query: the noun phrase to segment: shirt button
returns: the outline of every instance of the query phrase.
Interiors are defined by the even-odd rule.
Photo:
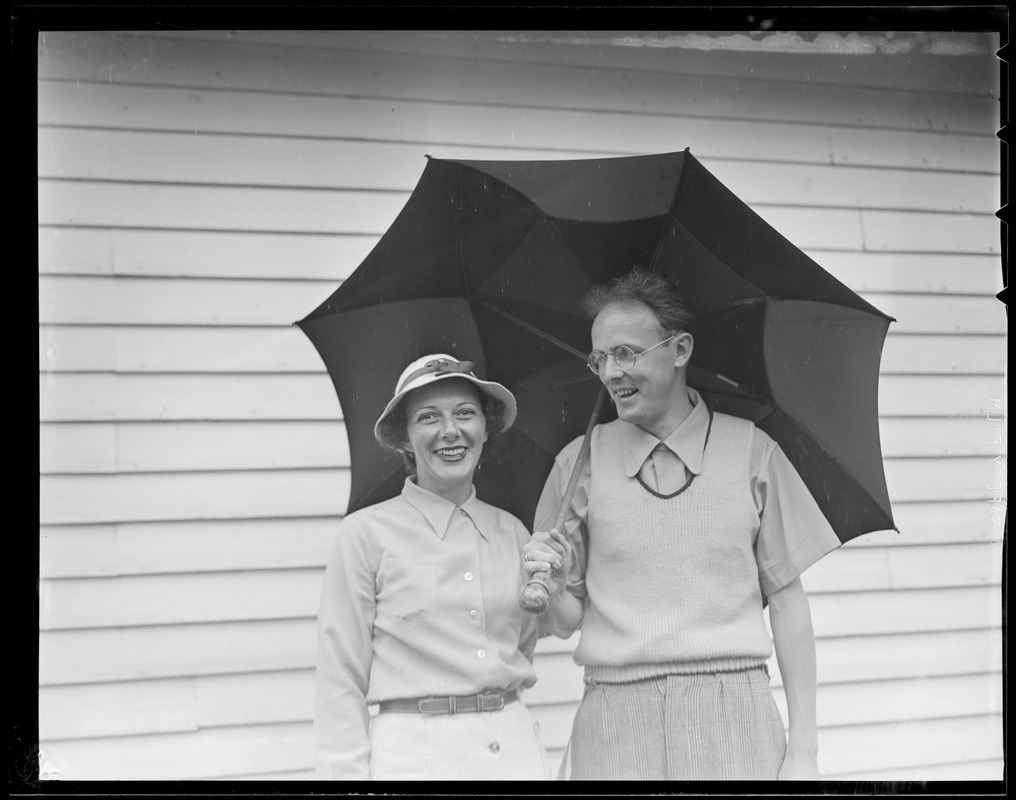
[[[485,658],[486,654],[485,650],[481,648],[477,650],[477,655],[480,659]]]
[[[467,571],[464,575],[464,579],[467,581],[472,581],[474,577],[473,573]]]
[[[500,746],[498,742],[494,742],[489,745],[490,752],[497,753],[500,751]]]
[[[480,619],[479,618],[479,613],[476,609],[472,609],[469,613],[470,618],[474,620]]]

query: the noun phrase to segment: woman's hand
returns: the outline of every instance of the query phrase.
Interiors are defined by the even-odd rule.
[[[554,528],[547,532],[538,531],[533,534],[529,542],[523,546],[523,568],[530,579],[538,572],[550,572],[550,581],[548,585],[551,594],[557,594],[563,589],[573,561],[572,546],[565,537]]]

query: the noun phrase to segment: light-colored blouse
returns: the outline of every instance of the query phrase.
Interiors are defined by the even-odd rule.
[[[520,550],[531,534],[516,517],[477,499],[475,492],[459,507],[407,480],[399,496],[348,515],[339,528],[326,569],[320,605],[314,729],[317,773],[325,779],[368,779],[369,705],[390,699],[471,694],[532,686],[537,678],[531,662],[538,634],[537,618],[520,610],[518,599],[524,583]]]

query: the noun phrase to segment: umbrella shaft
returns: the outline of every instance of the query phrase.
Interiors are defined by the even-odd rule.
[[[588,455],[591,444],[591,434],[599,418],[603,404],[607,396],[606,386],[601,385],[579,452],[572,470],[568,485],[559,507],[554,527],[561,533],[563,528],[571,502],[579,480],[582,467]]]

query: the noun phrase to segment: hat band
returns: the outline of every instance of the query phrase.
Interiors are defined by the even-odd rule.
[[[407,376],[398,389],[397,393],[404,391],[407,386],[416,379],[425,375],[432,374],[440,375],[458,373],[472,376],[472,370],[475,366],[474,362],[468,361],[452,362],[445,359],[437,359],[428,362],[421,368],[414,371]]]

